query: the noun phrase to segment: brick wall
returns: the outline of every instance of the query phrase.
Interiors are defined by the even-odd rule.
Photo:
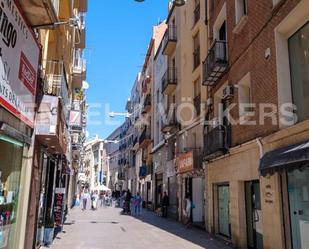
[[[244,76],[249,72],[251,73],[251,82],[252,102],[258,105],[261,103],[271,103],[277,105],[278,101],[277,88],[276,61],[275,34],[274,29],[281,21],[296,5],[300,0],[284,0],[273,9],[272,0],[248,1],[248,18],[244,26],[238,34],[232,33],[235,26],[235,1],[230,0],[228,1],[219,0],[215,5],[210,16],[210,27],[212,27],[224,3],[226,3],[227,17],[227,36],[228,46],[229,68],[225,75],[209,91],[213,94],[227,81],[231,84],[236,84]],[[232,145],[234,146],[243,143],[256,137],[265,136],[279,129],[278,124],[273,125],[270,118],[265,120],[265,125],[258,124],[253,126],[243,125],[236,125],[232,127]],[[237,106],[231,113],[234,119],[239,119]],[[235,93],[231,103],[238,103],[238,92],[235,88]],[[259,123],[259,111],[256,107],[254,119]],[[271,55],[268,59],[264,58],[266,49],[270,49]],[[212,34],[212,28],[210,29]]]

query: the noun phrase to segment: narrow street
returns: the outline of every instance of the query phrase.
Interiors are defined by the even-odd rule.
[[[88,210],[83,213],[79,208],[75,208],[71,213],[65,223],[64,228],[62,233],[58,234],[53,244],[50,248],[55,249],[99,249],[103,248],[116,249],[137,249],[141,248],[154,249],[158,248],[163,249],[175,248],[188,249],[200,248],[215,249],[230,249],[224,243],[212,238],[205,232],[194,228],[186,229],[178,222],[170,220],[165,220],[157,216],[152,212],[144,211],[140,217],[126,216],[120,214],[120,209],[116,208],[101,208],[97,211],[92,211]]]

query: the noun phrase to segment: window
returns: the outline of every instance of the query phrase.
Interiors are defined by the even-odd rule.
[[[198,79],[194,81],[194,106],[196,111],[196,115],[199,116],[201,111],[201,89],[200,78],[198,78]]]
[[[239,117],[243,117],[247,115],[245,114],[250,111],[250,109],[248,105],[252,103],[251,88],[251,84],[250,73],[248,73],[240,80],[238,84],[238,88],[239,104],[240,104],[239,109]]]
[[[291,79],[292,91],[292,96],[293,102],[296,106],[297,110],[296,109],[297,119],[299,122],[304,120],[309,119],[309,108],[308,110],[309,102],[309,22],[302,27],[302,28],[289,38],[288,43],[289,52],[290,68]]]
[[[0,158],[1,162],[0,169],[0,199],[1,219],[0,223],[1,227],[1,236],[2,248],[13,248],[14,240],[18,237],[17,230],[17,226],[19,222],[19,218],[17,215],[18,206],[20,199],[21,194],[25,194],[21,185],[20,184],[20,179],[22,167],[23,145],[17,141],[11,138],[4,135],[0,135]]]
[[[199,33],[197,33],[193,38],[193,46],[194,50],[193,53],[193,69],[196,69],[200,64],[200,48]]]
[[[235,0],[235,10],[236,20],[236,24],[240,21],[242,17],[247,15],[247,0]]]

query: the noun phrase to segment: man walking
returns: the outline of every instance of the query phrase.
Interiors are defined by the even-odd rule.
[[[162,210],[161,209],[162,213],[162,217],[167,218],[167,215],[169,203],[169,198],[166,191],[164,191],[163,198],[162,197],[162,202],[161,206]]]
[[[87,201],[89,197],[89,195],[87,191],[88,190],[84,190],[83,194],[82,192],[82,196],[83,208],[82,209],[83,211],[86,210],[87,206]]]

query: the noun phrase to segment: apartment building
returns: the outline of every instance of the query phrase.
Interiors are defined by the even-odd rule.
[[[209,102],[214,104],[208,106],[206,117],[210,122],[205,129],[204,146],[204,155],[206,169],[208,210],[207,229],[230,241],[239,248],[306,248],[307,240],[305,223],[308,219],[308,209],[306,192],[308,179],[305,156],[308,140],[306,115],[304,109],[307,91],[303,88],[308,80],[304,70],[308,70],[308,64],[306,38],[308,31],[308,1],[247,1],[209,1],[208,12],[209,35],[211,46],[203,64],[203,84],[208,87]],[[297,107],[296,113],[283,111],[293,102]],[[230,116],[222,116],[222,111],[230,109]],[[298,95],[301,90],[302,96]]]
[[[80,0],[44,1],[7,1],[5,8],[9,8],[11,13],[19,13],[22,21],[26,18],[21,34],[26,40],[21,42],[19,46],[23,47],[21,53],[21,72],[27,68],[29,75],[20,78],[32,95],[23,94],[29,103],[29,99],[35,100],[29,110],[23,109],[29,113],[26,120],[21,116],[19,116],[31,126],[27,130],[33,134],[32,141],[32,150],[30,155],[23,158],[33,158],[33,165],[28,167],[29,172],[24,172],[21,179],[29,176],[28,187],[21,187],[26,191],[23,195],[23,200],[18,201],[21,208],[23,202],[27,200],[27,207],[23,205],[23,214],[18,217],[25,217],[23,223],[18,225],[16,231],[19,235],[13,238],[8,232],[6,240],[11,245],[5,245],[11,248],[34,248],[51,243],[54,232],[61,230],[65,214],[71,207],[77,186],[77,176],[81,163],[82,153],[81,149],[85,138],[86,113],[85,91],[88,87],[86,81],[86,66],[82,51],[85,47],[85,13],[87,9],[87,1]],[[35,109],[35,115],[32,114],[31,107]],[[28,209],[28,216],[24,215]],[[32,82],[25,80],[30,78]],[[20,22],[17,27],[21,27]],[[36,127],[31,132],[31,128]]]
[[[124,182],[124,174],[123,169],[119,164],[119,159],[120,139],[121,128],[120,127],[116,129],[106,138],[106,150],[107,158],[106,158],[108,165],[108,183],[109,184],[105,185],[113,191],[121,191],[123,188]]]

